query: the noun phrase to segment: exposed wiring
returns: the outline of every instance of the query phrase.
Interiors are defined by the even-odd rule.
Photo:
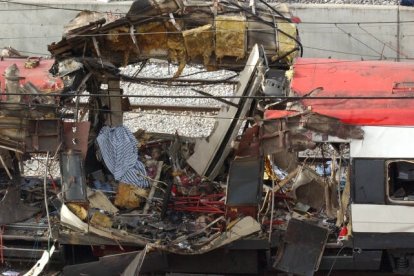
[[[367,34],[373,38],[380,43],[392,50],[396,53],[399,54],[401,54],[407,58],[409,58],[408,56],[403,53],[399,50],[393,47],[392,47],[387,43],[381,40],[377,37],[375,36],[370,32],[364,28],[359,24],[358,23],[358,27],[362,30]]]
[[[289,18],[286,18],[282,13],[278,11],[273,7],[267,3],[267,2],[263,0],[259,0],[259,2],[260,2],[270,9],[272,11],[277,14],[282,18],[288,22],[290,23],[293,21]]]
[[[328,273],[327,272],[327,276],[330,276],[336,262],[339,256],[339,255],[345,247],[344,245],[343,248],[342,246],[336,255],[334,260],[332,264]]]
[[[348,32],[343,29],[336,24],[334,25],[340,30],[346,34],[351,38],[365,46],[367,48],[378,54],[382,57],[382,56],[386,59],[388,58],[382,54],[384,53],[379,52],[361,40],[355,37],[355,36]]]
[[[264,95],[254,96],[239,96],[233,95],[213,96],[191,95],[147,95],[125,94],[113,95],[115,94],[89,94],[87,95],[79,95],[79,97],[104,98],[122,98],[126,97],[133,98],[159,98],[163,99],[167,98],[176,99],[212,99],[216,98],[237,99],[267,99],[288,100],[293,101],[304,100],[308,101],[323,100],[370,100],[374,99],[379,100],[399,100],[414,99],[414,96],[339,96],[314,96],[310,97],[306,96],[268,96]],[[7,95],[14,95],[27,96],[34,95],[47,97],[66,96],[61,94],[55,93],[46,94],[26,93],[7,93]],[[105,111],[111,111],[110,109]]]
[[[268,241],[270,244],[272,240],[273,224],[274,213],[275,203],[275,198],[274,200],[275,194],[275,182],[276,182],[273,170],[274,165],[270,157],[269,159],[272,172],[273,175],[271,177],[272,184],[271,197],[271,206],[270,223],[270,227],[269,232]]]
[[[40,4],[29,3],[14,1],[5,0],[1,0],[0,3],[17,4],[15,5],[29,6],[41,8],[46,9],[64,10],[69,11],[77,11],[81,12],[85,10],[83,9],[67,8]],[[127,13],[122,13],[108,12],[106,13],[118,14],[123,15]],[[93,11],[96,12],[100,12],[98,11]]]
[[[296,24],[319,24],[323,25],[342,24],[397,24],[397,21],[349,21],[335,22],[313,21],[304,21]],[[72,11],[84,11],[84,9],[66,8],[54,6],[39,4],[27,3],[15,1],[0,1],[0,3],[7,3],[20,5],[37,7],[47,9],[67,10]],[[170,18],[169,16],[165,16],[161,15],[157,16],[137,15],[134,14],[134,17],[138,18],[147,19],[164,19],[169,20]],[[107,11],[103,13],[107,13],[123,15],[128,14],[125,12],[117,12]],[[404,21],[400,21],[400,23],[414,23],[414,20],[406,20]],[[277,14],[282,17],[285,17],[278,12]],[[103,12],[95,10],[94,12]],[[187,20],[195,20],[190,18]],[[182,18],[179,19],[182,20]]]
[[[306,49],[317,50],[327,52],[338,53],[342,54],[349,55],[364,57],[367,57],[374,58],[370,60],[377,60],[381,59],[382,55],[382,53],[379,55],[374,55],[357,53],[353,52],[341,51],[340,50],[324,48],[304,45],[302,44],[303,48]],[[33,52],[22,50],[18,50],[19,52],[37,55],[46,56],[50,56],[51,54],[52,53],[47,53]],[[181,75],[180,77],[185,77],[193,75],[200,74],[204,73],[209,71],[199,71],[201,72],[197,72],[185,75]],[[39,39],[36,37],[15,37],[13,38],[8,38],[11,39]],[[409,60],[413,60],[414,58],[408,56],[408,55],[401,53],[404,57],[400,59]],[[221,68],[224,70],[231,70],[235,68],[227,67],[229,68]],[[284,44],[289,44],[291,43],[280,41],[277,43]],[[393,49],[394,48],[387,44],[385,45],[391,49]],[[0,40],[3,39],[8,39],[6,38],[0,38]],[[46,37],[38,37],[41,38],[48,38]],[[341,32],[347,35],[349,34],[342,32]],[[243,66],[239,67],[243,69]],[[346,62],[351,62],[349,61],[343,61]],[[321,63],[316,63],[319,64],[323,64]],[[330,63],[332,62],[328,62],[326,63]],[[175,80],[173,79],[171,78],[171,80]],[[404,35],[407,36],[409,35]]]
[[[225,2],[231,5],[233,5],[241,9],[245,12],[256,18],[259,21],[267,25],[288,37],[289,38],[295,41],[298,46],[299,46],[300,52],[300,56],[303,56],[303,48],[302,44],[298,39],[298,38],[293,36],[278,28],[274,24],[274,22],[270,22],[265,20],[259,16],[255,14],[249,10],[235,3],[231,2]]]
[[[295,24],[312,24],[325,25],[346,24],[367,24],[371,25],[373,24],[384,25],[382,24],[414,23],[414,20],[404,20],[400,21],[342,21],[302,21]],[[17,4],[15,5],[29,6],[46,9],[66,10],[71,11],[78,11],[80,12],[85,10],[83,9],[67,8],[47,5],[22,2],[1,0],[0,3]],[[169,20],[170,18],[169,16],[159,15],[138,15],[134,14],[134,18],[147,19],[160,19]],[[123,15],[128,14],[125,12],[121,12],[103,11],[105,12],[94,10],[89,11],[95,12],[113,14],[119,15]],[[180,20],[186,19],[193,21],[195,18],[180,18]],[[8,9],[0,10],[1,11],[13,11],[14,9]],[[17,11],[25,10],[25,9],[15,9],[16,12]],[[27,11],[31,9],[26,9]],[[36,8],[32,10],[37,10]]]
[[[323,48],[314,47],[310,46],[304,46],[305,49],[317,50],[327,52],[338,53],[348,55],[358,56],[363,57],[370,57],[378,59],[378,60],[381,59],[381,56],[372,55],[359,53],[349,52],[342,51],[329,49]]]

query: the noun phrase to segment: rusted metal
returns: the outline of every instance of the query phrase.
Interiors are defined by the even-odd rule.
[[[63,80],[59,77],[53,77],[49,72],[49,70],[55,61],[51,59],[42,59],[37,67],[33,69],[29,68],[25,68],[26,58],[4,58],[4,60],[0,61],[0,72],[1,72],[5,72],[6,68],[14,64],[15,64],[19,70],[20,77],[24,77],[23,78],[20,83],[24,84],[27,82],[31,82],[35,86],[41,91],[45,93],[60,92],[63,88]],[[3,73],[0,73],[0,83],[3,85],[2,90],[4,90],[4,85],[5,81]]]
[[[21,202],[20,195],[20,190],[18,186],[14,185],[8,188],[3,198],[0,202],[0,225],[5,225],[10,223],[14,223],[26,220],[32,217],[41,210],[37,209],[39,208],[32,207],[25,204]],[[14,183],[17,184],[20,178],[18,178],[13,180]]]
[[[29,152],[56,152],[61,144],[61,120],[57,119],[47,119],[43,120],[28,120],[27,131],[28,135],[25,139],[26,151]]]
[[[64,202],[76,203],[84,205],[87,205],[88,201],[87,199],[86,184],[86,178],[84,168],[84,164],[83,159],[80,152],[69,151],[61,154],[61,159],[60,166],[61,164],[62,184],[63,198]]]
[[[348,138],[357,139],[362,139],[364,134],[363,130],[359,127],[352,125],[342,123],[338,119],[320,115],[316,114],[308,113],[310,114],[304,114],[301,118],[301,123],[304,128],[317,132],[326,134],[338,137],[344,139],[350,139]]]
[[[260,133],[260,129],[261,131],[259,124],[254,126],[246,129],[241,138],[238,144],[237,148],[235,152],[236,156],[256,156],[260,155],[261,146]]]
[[[311,208],[319,209],[323,207],[325,203],[325,188],[328,184],[309,167],[304,166],[300,168],[297,176],[293,182],[292,188],[292,194],[295,199],[300,202],[310,206]]]
[[[63,122],[63,141],[65,150],[80,151],[84,160],[86,157],[88,146],[89,131],[90,127],[90,122],[77,122],[79,123],[71,122]]]
[[[289,221],[286,233],[283,239],[283,243],[278,250],[275,260],[274,266],[275,268],[286,272],[304,276],[313,275],[316,270],[318,269],[328,237],[328,229],[319,226],[305,220],[301,220],[293,218]]]

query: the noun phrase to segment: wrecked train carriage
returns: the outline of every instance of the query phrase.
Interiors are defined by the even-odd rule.
[[[412,236],[412,222],[410,218],[413,179],[411,175],[413,160],[410,138],[412,134],[413,124],[411,112],[413,101],[411,97],[413,64],[381,61],[352,61],[317,59],[297,59],[293,68],[290,94],[288,98],[287,108],[280,110],[266,110],[265,115],[265,148],[274,152],[275,164],[289,171],[294,169],[288,167],[285,156],[287,151],[297,152],[301,172],[292,187],[298,200],[312,206],[315,193],[324,196],[326,215],[336,219],[337,233],[341,250],[337,253],[340,257],[333,263],[326,253],[321,265],[322,268],[377,270],[389,266],[395,273],[412,274],[412,260],[413,248],[409,241]],[[318,176],[325,176],[325,183],[321,183],[325,188],[325,195],[315,182]],[[325,253],[333,252],[332,245],[328,244]],[[312,169],[312,174],[303,172],[303,168]],[[277,138],[272,143],[268,137]],[[353,253],[344,253],[351,248]],[[292,266],[289,271],[296,272]],[[312,152],[308,149],[317,147]]]
[[[108,267],[112,260],[125,260],[119,271],[131,271],[135,273],[156,272],[256,274],[269,270],[279,270],[300,275],[312,275],[317,269],[341,269],[378,270],[383,263],[390,263],[396,272],[410,273],[410,246],[398,240],[410,238],[408,215],[403,214],[410,209],[410,152],[408,147],[402,147],[408,140],[412,123],[409,116],[401,120],[400,115],[411,111],[399,108],[409,106],[411,99],[401,98],[398,93],[410,92],[409,80],[412,64],[381,62],[359,62],[327,60],[298,59],[287,78],[291,77],[289,89],[274,97],[260,98],[253,106],[267,105],[264,120],[252,120],[241,136],[237,137],[239,126],[237,121],[221,121],[208,139],[196,141],[194,152],[187,162],[200,174],[214,179],[218,168],[224,166],[223,155],[230,157],[224,208],[217,216],[202,228],[167,242],[167,238],[158,243],[148,243],[144,250],[127,256],[121,255],[108,256],[86,266],[67,266],[65,271],[77,273],[93,271],[99,267]],[[254,95],[265,92],[263,68],[264,56],[257,46],[250,56],[246,69],[241,74],[238,95]],[[226,115],[235,117],[247,115],[252,101],[241,101],[239,107]],[[401,212],[401,220],[408,227],[398,228],[401,222],[396,215],[386,216],[396,209]],[[372,112],[361,112],[359,103],[364,103]],[[398,135],[402,144],[389,143]],[[373,212],[381,208],[383,213]],[[244,266],[233,265],[237,261]],[[205,266],[212,263],[216,266]]]
[[[64,83],[60,77],[54,77],[50,75],[48,71],[54,62],[54,60],[45,60],[35,57],[14,58],[2,57],[0,63],[0,69],[2,73],[0,77],[1,100],[0,104],[2,105],[1,114],[2,125],[1,130],[1,142],[2,150],[8,150],[15,153],[45,152],[53,149],[57,149],[61,135],[59,131],[60,123],[60,114],[58,110],[59,104],[59,96],[64,87]],[[41,137],[46,139],[39,139]]]
[[[58,62],[70,58],[77,58],[83,60],[93,58],[103,62],[108,62],[117,67],[135,63],[152,58],[167,60],[179,64],[179,68],[174,77],[178,77],[187,63],[203,64],[208,70],[227,69],[243,70],[249,54],[255,44],[262,45],[268,56],[269,61],[288,66],[296,55],[302,51],[302,47],[299,41],[296,27],[292,20],[287,7],[283,5],[271,6],[260,1],[252,4],[238,1],[195,1],[169,0],[167,1],[134,1],[128,13],[124,17],[114,18],[107,15],[86,11],[81,13],[66,26],[65,32],[62,40],[49,46],[49,50]]]
[[[242,75],[243,82],[238,89],[239,95],[255,95],[264,72],[263,63],[268,60],[277,67],[286,68],[300,47],[296,34],[296,29],[288,17],[286,10],[278,11],[268,6],[259,4],[249,7],[244,3],[233,1],[217,4],[192,6],[189,2],[169,1],[153,7],[151,3],[136,1],[126,19],[122,18],[107,24],[99,18],[84,25],[85,12],[74,23],[75,29],[69,30],[62,41],[50,46],[50,50],[57,60],[51,71],[62,78],[64,83],[62,95],[49,104],[53,106],[53,115],[42,113],[36,117],[32,131],[33,141],[23,141],[22,148],[18,153],[53,153],[53,159],[59,158],[61,174],[61,194],[49,196],[50,189],[45,189],[46,211],[53,211],[52,219],[43,217],[42,221],[50,226],[42,228],[41,238],[34,235],[34,241],[41,239],[48,250],[44,253],[50,257],[55,247],[49,248],[49,242],[53,240],[64,249],[79,245],[94,249],[93,256],[106,255],[113,245],[119,250],[141,247],[148,244],[162,252],[196,255],[213,251],[243,237],[259,232],[260,224],[250,216],[240,219],[232,216],[231,223],[226,222],[223,188],[213,181],[215,176],[210,175],[203,193],[193,197],[187,193],[182,197],[169,200],[174,183],[183,184],[184,180],[174,173],[183,164],[182,156],[169,163],[168,179],[158,180],[163,163],[155,162],[155,180],[147,175],[142,163],[137,162],[136,140],[122,126],[120,77],[133,80],[120,75],[117,66],[151,58],[160,58],[179,63],[180,67],[175,76],[179,76],[186,62],[203,62],[209,69],[230,68],[238,69],[246,61],[248,53],[252,52],[249,64]],[[120,187],[130,183],[130,178],[139,178],[137,182],[149,184],[162,192],[162,198],[154,196],[155,192],[139,189],[126,185],[124,196],[133,195],[133,206],[120,204],[124,209],[142,207],[142,213],[121,216],[111,202],[103,193],[90,191],[87,187],[87,181],[110,182]],[[10,237],[26,240],[31,234],[19,232],[22,227],[29,229],[33,224],[13,224],[32,216],[37,210],[28,209],[32,212],[3,221]],[[92,95],[89,105],[89,122],[83,121],[85,115],[80,112],[80,95],[85,89]],[[67,107],[72,97],[76,98],[71,122],[64,122],[61,109]],[[185,216],[174,221],[172,216],[167,224],[159,223],[169,209],[184,212]],[[129,164],[111,157],[111,153],[126,145],[130,146],[123,157],[128,157]],[[9,207],[19,201],[19,190],[14,193],[7,193],[2,202]],[[168,158],[178,156],[174,143],[176,138],[163,141],[169,150]],[[56,178],[50,177],[46,168],[43,184],[47,187],[57,188]],[[20,186],[19,168],[15,165],[10,177],[16,180],[14,186]],[[95,141],[114,147],[107,151],[107,146],[99,145],[101,160],[95,158],[96,148]],[[231,106],[243,105],[243,114],[248,111],[250,102],[240,101]],[[56,124],[39,126],[50,116],[57,119]],[[27,186],[38,189],[42,182],[29,181]],[[124,179],[125,170],[133,166],[135,172]],[[187,168],[195,178],[196,184],[204,174],[198,175]],[[78,262],[80,257],[73,253],[69,261]],[[255,44],[259,40],[267,51],[260,50]],[[145,204],[137,203],[137,198],[148,198]],[[141,13],[141,5],[147,6],[148,14]],[[248,271],[257,271],[256,260]],[[199,18],[201,22],[189,20],[192,15]],[[240,114],[237,108],[232,108],[233,116]],[[108,126],[117,127],[117,131],[108,130]],[[200,50],[199,44],[211,45]],[[26,109],[31,110],[34,102],[30,102]],[[118,141],[121,136],[123,140],[117,144],[107,140]],[[50,258],[41,258],[43,265]],[[54,95],[39,99],[54,99]],[[41,130],[46,132],[45,136],[38,135]],[[36,232],[39,228],[35,224],[32,230]],[[27,131],[26,125],[17,128]],[[141,220],[141,214],[150,218]],[[153,27],[160,31],[151,33]],[[20,83],[14,85],[21,91]],[[161,35],[154,40],[154,33]],[[33,150],[27,150],[27,146],[33,146]],[[47,154],[46,165],[51,156]],[[230,140],[226,137],[228,149]],[[177,224],[182,226],[176,232]],[[100,173],[100,169],[104,170],[107,174]],[[139,219],[131,222],[131,217]],[[23,207],[15,210],[25,211]],[[39,93],[31,90],[31,94]]]
[[[318,269],[378,269],[385,251],[391,256],[391,264],[400,272],[410,272],[411,250],[400,239],[410,239],[410,218],[408,214],[410,197],[410,151],[401,145],[409,142],[411,121],[409,116],[400,119],[401,114],[410,114],[410,99],[401,99],[398,95],[410,92],[410,64],[298,59],[292,71],[284,72],[292,51],[296,51],[296,42],[292,39],[291,48],[274,59],[277,63],[265,62],[275,56],[267,47],[244,48],[250,55],[247,61],[233,55],[219,57],[220,49],[198,54],[197,58],[209,66],[220,68],[237,63],[227,63],[228,58],[246,62],[235,95],[264,97],[234,99],[233,104],[223,109],[218,117],[231,117],[228,121],[220,120],[210,138],[197,140],[191,156],[180,151],[180,137],[172,137],[153,143],[169,157],[174,156],[165,173],[164,160],[154,157],[147,180],[152,183],[150,192],[126,188],[126,194],[136,194],[148,201],[141,203],[133,202],[140,211],[131,213],[112,206],[116,201],[110,193],[87,191],[86,179],[108,182],[111,161],[86,159],[85,167],[79,166],[87,154],[96,151],[87,141],[77,148],[72,143],[88,136],[89,142],[94,141],[104,126],[122,126],[121,108],[118,66],[150,57],[156,57],[179,62],[182,68],[186,62],[192,61],[190,42],[183,40],[178,45],[167,41],[159,50],[140,56],[138,50],[145,48],[134,31],[125,27],[120,37],[129,38],[121,44],[131,46],[117,48],[111,44],[116,36],[109,30],[126,23],[122,18],[108,24],[98,20],[69,31],[62,41],[50,46],[59,64],[55,69],[66,80],[65,93],[75,97],[84,87],[93,94],[101,94],[92,100],[93,109],[103,112],[90,113],[91,125],[76,125],[74,137],[72,124],[63,136],[69,139],[61,159],[64,192],[70,187],[76,188],[62,198],[65,204],[57,209],[60,213],[54,238],[65,248],[73,248],[75,254],[68,260],[77,263],[86,251],[92,248],[89,257],[104,256],[95,262],[65,267],[65,273],[72,275],[92,272],[130,275],[151,272],[258,274],[267,270],[279,270],[308,276]],[[187,16],[173,5],[173,12],[161,25],[181,24],[177,16]],[[229,159],[225,191],[214,181]],[[195,194],[172,188],[184,186],[182,182],[204,187]],[[241,137],[237,135],[241,126],[239,118],[252,117]],[[366,95],[387,98],[367,99],[352,99]],[[401,144],[390,143],[391,137],[401,137]],[[402,217],[389,216],[389,210],[397,210]],[[203,22],[195,32],[209,30]],[[136,15],[137,29],[143,19]],[[372,108],[367,113],[359,104]],[[123,137],[130,138],[129,133],[118,133]],[[132,252],[110,255],[121,250]],[[77,170],[65,170],[65,164]],[[407,228],[398,228],[402,221]],[[148,147],[156,157],[159,153]],[[264,121],[259,117],[265,111]],[[144,246],[143,251],[133,251]],[[372,209],[385,211],[380,214]],[[203,184],[201,177],[207,177]]]
[[[35,57],[26,57],[22,56],[11,48],[3,50],[0,62],[0,68],[1,114],[0,140],[1,184],[0,218],[2,243],[1,254],[3,264],[5,259],[26,260],[32,257],[40,258],[43,252],[43,248],[47,248],[47,237],[43,233],[50,232],[46,224],[38,223],[35,219],[42,210],[43,194],[39,186],[34,189],[31,183],[39,179],[25,178],[21,176],[24,170],[23,162],[27,159],[29,155],[34,154],[58,151],[61,144],[61,114],[59,110],[59,97],[64,85],[61,78],[51,76],[48,71],[55,60],[45,60]],[[53,194],[53,190],[47,190],[48,197]],[[33,248],[33,243],[38,243],[39,248]],[[43,267],[40,263],[37,267]]]

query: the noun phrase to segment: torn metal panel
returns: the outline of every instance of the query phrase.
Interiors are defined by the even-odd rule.
[[[263,140],[264,152],[269,153],[275,153],[286,150],[301,151],[308,149],[313,149],[317,146],[314,140],[313,142],[314,132],[327,136],[330,135],[344,139],[362,139],[364,136],[364,132],[361,127],[353,125],[345,124],[336,118],[330,117],[307,111],[302,113],[293,113],[293,115],[285,116],[287,113],[283,111],[270,110],[265,116],[269,120],[263,123],[264,131]],[[276,116],[277,113],[283,116]]]
[[[295,62],[291,87],[296,96],[306,97],[300,101],[306,109],[310,109],[314,112],[323,115],[337,118],[346,124],[365,126],[414,126],[413,111],[412,107],[414,100],[410,98],[400,99],[401,93],[409,93],[410,87],[407,83],[413,83],[412,64],[383,61],[354,61],[348,60],[297,58]],[[329,97],[325,99],[313,99],[309,93],[320,87],[317,97]],[[270,114],[277,111],[271,109]],[[389,97],[389,99],[382,98]]]
[[[34,68],[26,68],[25,65],[26,59],[9,58],[5,58],[0,61],[0,82],[4,89],[5,80],[3,72],[11,65],[16,64],[19,71],[20,77],[25,78],[21,80],[21,84],[26,84],[24,83],[30,82],[40,91],[43,93],[51,93],[49,92],[59,93],[63,88],[63,80],[59,77],[53,77],[49,72],[50,67],[54,64],[54,60],[50,59],[44,59],[40,60],[39,65]]]
[[[62,182],[63,198],[65,202],[71,202],[87,204],[86,179],[84,169],[83,158],[79,152],[66,152],[61,154],[61,158],[60,162],[61,168]]]
[[[61,121],[58,119],[45,119],[43,120],[29,120],[27,128],[28,135],[25,140],[26,150],[28,152],[56,152],[61,144]]]
[[[274,164],[278,166],[280,168],[290,173],[291,172],[296,170],[298,165],[297,154],[293,152],[285,150],[284,151],[280,151],[277,153],[272,154],[272,159]],[[264,150],[265,153],[270,152],[265,150]]]
[[[237,57],[235,58],[241,59],[245,57],[246,51],[246,18],[242,16],[217,16],[215,24],[216,34],[215,52],[218,59],[220,59],[226,56]]]
[[[48,263],[50,259],[55,251],[55,247],[53,244],[49,251],[46,250],[44,251],[42,256],[34,266],[26,273],[22,276],[37,276],[41,274],[44,268]]]
[[[253,218],[248,216],[243,218],[235,224],[231,228],[224,232],[217,238],[213,240],[208,244],[203,246],[196,254],[205,253],[224,246],[229,244],[235,241],[253,234],[259,232],[261,229],[261,225]]]
[[[261,154],[261,148],[260,137],[261,130],[258,124],[253,126],[246,129],[245,130],[236,147],[235,154],[238,157],[257,156]]]
[[[239,107],[228,106],[222,109],[217,116],[219,118],[233,118],[231,119],[219,119],[211,135],[206,139],[198,140],[195,146],[194,153],[186,162],[200,175],[208,177],[210,179],[214,179],[217,175],[231,149],[231,144],[236,137],[242,123],[239,118],[244,118],[250,107],[253,99],[234,98],[232,102],[238,104]],[[262,80],[260,71],[261,69],[261,61],[260,54],[257,44],[251,54],[243,72],[241,72],[240,79],[236,96],[251,96],[256,94]]]
[[[357,139],[362,139],[364,136],[364,132],[360,127],[343,123],[338,119],[313,113],[309,113],[301,116],[301,122],[303,127],[310,130],[317,132],[326,134],[338,137],[344,139],[350,139],[348,138]]]
[[[112,229],[107,229],[101,228],[91,225],[89,225],[81,220],[74,214],[73,214],[65,204],[63,204],[60,213],[60,220],[62,224],[76,231],[79,231],[85,233],[91,233],[110,240],[115,241],[118,243],[122,242],[140,246],[144,246],[148,241],[139,236],[132,234],[128,234],[123,231],[111,228]]]
[[[1,103],[0,134],[1,144],[14,150],[20,152],[40,152],[55,151],[58,147],[60,143],[60,120],[56,119],[58,116],[56,101],[54,97],[41,97],[49,92],[58,93],[63,89],[63,84],[60,78],[53,78],[49,75],[47,66],[53,64],[49,61],[38,61],[36,67],[25,66],[31,60],[19,59],[6,59],[0,61],[0,70],[5,70],[5,74],[0,74],[0,83],[4,85],[0,89],[3,94],[3,103]],[[18,94],[27,94],[25,93],[34,94],[29,96],[23,96]]]
[[[295,274],[306,276],[313,275],[319,266],[328,236],[328,229],[306,221],[293,218],[289,222],[286,233],[283,239],[284,241],[283,245],[278,250],[274,266],[276,269]]]
[[[314,149],[317,145],[301,130],[298,131],[298,126],[300,125],[299,118],[289,118],[289,120],[280,119],[280,120],[269,121],[265,121],[263,124],[264,134],[260,137],[262,138],[263,150],[265,154],[274,154],[283,152],[288,151],[302,151],[306,149]]]
[[[298,175],[295,180],[292,187],[292,194],[297,201],[308,205],[317,210],[321,209],[325,204],[325,186],[328,184],[322,178],[315,173],[315,171],[305,166],[303,166],[299,171]]]
[[[198,248],[181,248],[177,246],[166,246],[155,244],[151,244],[151,247],[155,249],[159,249],[167,252],[185,255],[194,255],[203,254],[214,250],[220,248],[233,242],[240,239],[244,238],[261,231],[261,226],[253,217],[247,216],[237,221],[232,225],[228,227],[226,231],[220,233],[207,243]]]
[[[82,153],[83,159],[85,159],[88,147],[89,130],[91,123],[89,122],[63,122],[63,138],[64,148],[67,150],[78,151]]]

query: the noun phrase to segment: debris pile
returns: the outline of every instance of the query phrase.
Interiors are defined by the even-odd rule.
[[[269,254],[269,266],[287,272],[308,275],[318,268],[326,243],[332,243],[339,247],[349,238],[342,230],[349,226],[349,142],[363,138],[364,132],[356,125],[347,124],[336,118],[313,111],[299,100],[286,102],[297,93],[291,89],[292,60],[301,49],[296,30],[287,10],[278,11],[264,3],[251,4],[231,0],[203,5],[192,5],[185,1],[164,1],[159,3],[135,1],[126,17],[109,22],[98,14],[83,12],[68,26],[62,40],[48,47],[56,60],[50,71],[56,76],[43,91],[38,89],[46,84],[23,84],[18,72],[20,66],[13,64],[7,68],[2,112],[5,126],[0,131],[1,162],[4,173],[4,197],[0,204],[1,224],[26,223],[35,229],[42,222],[43,255],[39,256],[42,269],[52,254],[57,255],[62,246],[87,245],[93,257],[102,257],[99,261],[77,265],[76,256],[72,259],[74,265],[65,267],[67,275],[83,273],[113,257],[125,260],[111,270],[114,276],[133,269],[136,274],[146,270],[145,264],[154,258],[185,258],[191,256],[208,256],[248,242],[259,243],[251,246]],[[123,74],[119,66],[140,61],[143,68],[148,58],[161,58],[179,64],[174,76],[163,81],[172,86],[222,82],[227,80],[192,80],[179,78],[188,62],[199,63],[210,69],[230,68],[238,72],[242,66],[234,93],[226,97],[211,95],[203,91],[194,91],[206,98],[211,98],[222,103],[211,133],[193,138],[180,133],[181,122],[168,121],[176,133],[152,133],[142,129],[129,130],[125,125],[123,113],[129,110],[129,97],[139,99],[142,95],[127,95],[121,88],[121,82],[160,84],[161,80],[156,78],[149,80]],[[39,171],[39,179],[23,177],[20,168],[23,162],[39,154],[45,155],[44,172]],[[313,252],[304,261],[289,257],[301,248],[307,248]],[[51,161],[59,162],[60,180],[50,174]],[[28,70],[43,64],[27,58]],[[315,96],[322,89],[314,88],[307,97]],[[268,110],[275,112],[272,118],[266,118]],[[257,34],[249,31],[262,28]],[[319,142],[314,136],[324,137]],[[302,237],[312,232],[309,239]],[[15,230],[6,225],[6,231]],[[163,269],[160,265],[151,269]],[[139,117],[135,124],[140,127]],[[161,98],[167,95],[152,95]]]

